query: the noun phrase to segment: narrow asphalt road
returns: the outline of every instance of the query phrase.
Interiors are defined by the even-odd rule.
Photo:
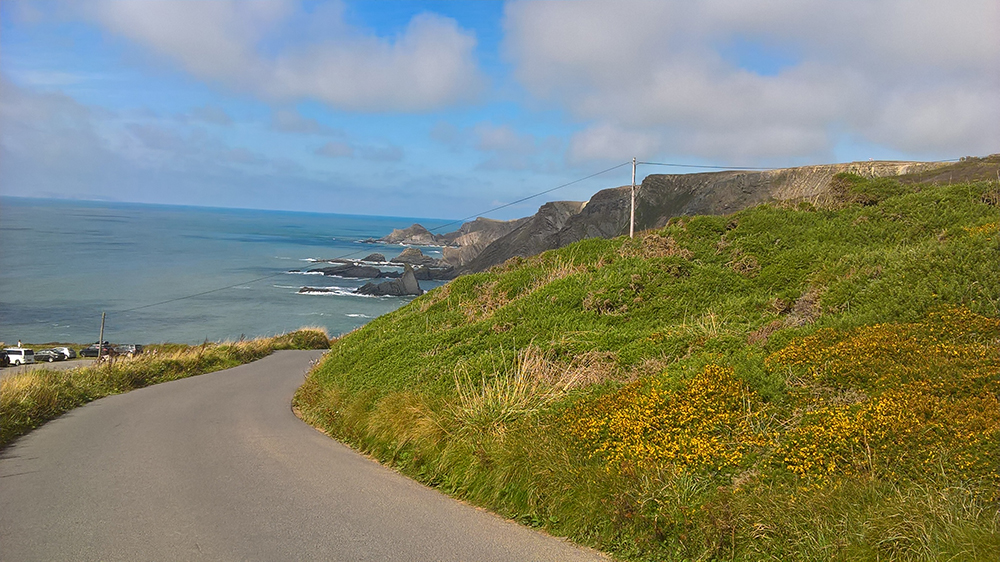
[[[290,410],[290,399],[318,352],[286,351],[234,369],[171,382],[96,401],[47,424],[17,441],[0,455],[0,560],[236,560],[453,561],[607,560],[600,555],[519,526],[430,490],[361,456],[298,420]]]

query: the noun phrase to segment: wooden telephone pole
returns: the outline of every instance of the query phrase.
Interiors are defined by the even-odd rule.
[[[630,228],[630,238],[634,238],[635,210],[635,186],[636,164],[636,158],[634,157],[632,161],[632,186],[631,193]]]
[[[102,311],[102,318],[100,334],[100,338],[98,344],[98,350],[97,363],[99,364],[102,358],[104,337],[104,333],[106,313]]]

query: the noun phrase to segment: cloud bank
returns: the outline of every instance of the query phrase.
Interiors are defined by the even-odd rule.
[[[506,6],[504,51],[520,83],[534,96],[566,109],[587,126],[571,139],[570,160],[618,159],[667,153],[736,162],[828,158],[839,142],[875,144],[916,155],[947,151],[970,154],[994,153],[1000,146],[1000,44],[995,28],[1000,19],[1000,5],[993,0],[971,0],[955,6],[927,0],[870,0],[799,2],[750,2],[718,0],[696,2],[676,1],[580,2],[512,2]],[[790,61],[776,71],[732,56],[751,47]]]
[[[84,15],[108,31],[136,43],[157,57],[201,79],[277,102],[310,98],[340,109],[368,112],[390,111],[405,112],[427,111],[475,100],[483,88],[483,78],[474,59],[475,37],[449,18],[427,13],[415,16],[398,37],[388,41],[347,25],[343,16],[343,6],[339,1],[321,5],[312,13],[303,12],[300,4],[286,1],[250,2],[215,0],[208,2],[180,2],[172,0],[147,0],[140,2],[100,0],[79,5]]]

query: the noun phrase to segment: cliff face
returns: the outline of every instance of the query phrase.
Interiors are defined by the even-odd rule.
[[[443,261],[452,266],[461,267],[481,253],[489,244],[511,232],[532,218],[530,217],[508,221],[494,220],[480,217],[470,222],[464,223],[458,231],[444,235],[440,238],[448,245],[443,250]]]
[[[560,201],[547,203],[541,206],[536,214],[525,219],[512,231],[489,244],[477,255],[460,268],[461,272],[469,272],[482,271],[494,265],[501,263],[514,256],[531,256],[546,250],[559,247],[557,233],[564,228],[570,218],[580,213],[586,204],[581,202]]]
[[[821,203],[829,196],[831,179],[838,173],[847,172],[869,177],[885,177],[928,172],[947,165],[940,163],[871,161],[842,164],[822,165],[764,171],[730,171],[689,174],[656,174],[647,176],[636,190],[636,230],[663,227],[671,217],[699,214],[726,214],[767,202],[809,200]],[[510,233],[494,241],[461,268],[462,273],[483,271],[514,256],[530,256],[546,250],[558,248],[583,239],[597,237],[610,238],[628,233],[631,185],[599,191],[586,203],[559,202],[542,206],[537,214]]]

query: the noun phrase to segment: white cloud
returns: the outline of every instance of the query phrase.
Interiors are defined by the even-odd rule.
[[[474,59],[475,37],[448,18],[426,13],[415,16],[400,35],[391,41],[348,26],[344,21],[340,2],[324,6],[315,21],[308,20],[306,37],[283,37],[284,41],[267,41],[288,32],[285,25],[304,24],[298,3],[286,1],[250,2],[219,0],[208,2],[180,2],[169,0],[126,1],[102,0],[84,4],[79,8],[105,28],[132,41],[199,78],[276,101],[312,98],[342,109],[368,111],[424,111],[473,100],[483,88],[483,78]]]
[[[393,145],[379,146],[363,147],[359,149],[359,154],[364,159],[379,162],[398,162],[403,160],[404,156],[404,152],[401,147]]]
[[[345,142],[337,141],[331,141],[326,143],[314,152],[318,155],[330,158],[342,158],[351,157],[354,155],[355,151],[354,147]]]
[[[344,134],[320,123],[315,119],[305,117],[295,110],[279,109],[272,114],[270,128],[278,132],[324,135],[340,135]]]
[[[224,109],[218,106],[208,104],[192,109],[187,117],[199,121],[215,125],[226,126],[232,125],[232,119]]]
[[[512,2],[506,6],[504,55],[514,64],[516,77],[532,95],[566,109],[587,127],[571,140],[570,161],[597,158],[616,160],[629,150],[636,154],[672,153],[738,162],[827,157],[845,135],[909,153],[984,154],[1000,149],[1000,95],[1000,44],[995,27],[1000,18],[1000,5],[993,0],[973,0],[957,6],[922,0],[821,0],[817,2],[711,0],[695,3],[680,0],[612,2]],[[790,64],[772,76],[728,59],[724,47],[736,41],[755,43],[792,54]]]
[[[483,151],[492,151],[521,154],[530,154],[536,151],[536,143],[535,136],[517,133],[510,125],[494,125],[490,123],[480,123],[474,127],[473,132],[476,139],[476,149]]]

